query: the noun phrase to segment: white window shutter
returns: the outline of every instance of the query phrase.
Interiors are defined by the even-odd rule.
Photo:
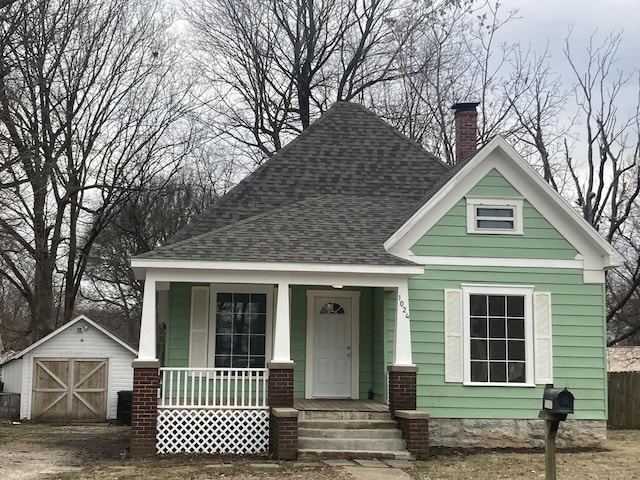
[[[462,290],[458,289],[445,289],[444,293],[445,307],[444,324],[445,322],[445,382],[463,382],[463,321]]]
[[[205,286],[193,286],[191,292],[190,338],[189,355],[189,367],[207,367],[207,356],[209,313],[209,287]]]
[[[535,369],[535,384],[542,384],[553,383],[552,344],[552,320],[551,293],[547,292],[534,292],[533,296],[534,318],[534,327],[535,341],[534,345]]]

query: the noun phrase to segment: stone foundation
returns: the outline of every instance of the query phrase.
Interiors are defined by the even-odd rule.
[[[446,447],[514,448],[544,447],[545,429],[544,420],[538,419],[445,419],[429,418],[429,444],[433,447],[441,446]],[[605,448],[607,435],[606,420],[569,420],[560,423],[556,440],[557,448]]]

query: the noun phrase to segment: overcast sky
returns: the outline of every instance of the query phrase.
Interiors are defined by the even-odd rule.
[[[622,32],[623,38],[618,54],[620,61],[619,65],[628,73],[632,73],[640,68],[640,0],[502,0],[502,10],[519,8],[519,18],[504,27],[503,35],[505,40],[519,41],[524,45],[530,44],[536,51],[543,51],[548,42],[553,64],[556,69],[562,72],[566,71],[566,62],[562,50],[570,28],[572,28],[571,43],[572,52],[578,55],[583,55],[590,36],[596,32],[597,45],[608,34],[614,32]]]

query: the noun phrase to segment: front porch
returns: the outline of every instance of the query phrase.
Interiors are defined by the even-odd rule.
[[[365,286],[348,286],[338,289],[316,284],[304,285],[251,283],[150,282],[147,274],[139,359],[134,364],[134,393],[132,419],[132,454],[170,453],[253,454],[269,451],[278,458],[296,458],[298,454],[298,422],[314,412],[350,411],[366,415],[385,414],[401,424],[396,411],[416,409],[416,367],[412,364],[406,277],[402,283],[395,277],[366,279]],[[166,335],[158,349],[155,338],[161,325]],[[145,307],[150,303],[157,306],[150,313]]]

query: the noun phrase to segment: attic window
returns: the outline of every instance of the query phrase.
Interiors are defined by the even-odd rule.
[[[495,197],[466,197],[467,211],[467,233],[474,234],[514,234],[523,235],[522,216],[523,198]]]

